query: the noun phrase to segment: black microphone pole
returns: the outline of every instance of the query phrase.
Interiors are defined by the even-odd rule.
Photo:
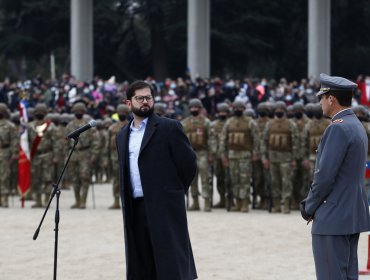
[[[52,199],[53,201],[53,199],[55,195],[57,199],[56,203],[55,218],[55,230],[54,228],[55,233],[54,256],[54,271],[53,280],[57,280],[57,263],[58,245],[58,241],[59,223],[60,219],[59,206],[59,201],[60,193],[61,193],[59,185],[64,175],[66,168],[67,167],[72,154],[77,144],[79,139],[78,135],[72,138],[74,142],[73,146],[70,151],[61,173],[56,184],[54,182],[53,185],[53,190],[51,195],[49,199],[48,205],[47,205],[41,220],[40,223],[33,236],[33,240],[36,240],[39,234],[42,224],[50,206]]]

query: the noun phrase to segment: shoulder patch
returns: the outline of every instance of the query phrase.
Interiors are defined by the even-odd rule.
[[[333,123],[342,123],[343,121],[343,119],[337,119],[333,121],[331,122]]]

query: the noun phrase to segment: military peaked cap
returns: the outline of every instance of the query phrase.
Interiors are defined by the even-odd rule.
[[[321,86],[320,90],[317,94],[317,96],[319,96],[328,92],[333,91],[343,91],[343,93],[352,93],[355,88],[357,88],[357,84],[347,79],[340,77],[326,75],[328,74],[321,73],[320,76],[320,80]]]

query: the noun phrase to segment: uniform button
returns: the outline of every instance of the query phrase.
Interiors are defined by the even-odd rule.
[[[323,203],[326,203],[328,201],[324,200]]]

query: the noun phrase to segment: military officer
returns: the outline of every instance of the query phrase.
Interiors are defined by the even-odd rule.
[[[331,123],[326,129],[321,139],[318,149],[313,181],[306,199],[301,204],[302,217],[309,222],[313,219],[312,230],[312,246],[316,271],[317,280],[338,279],[358,279],[358,264],[357,251],[360,232],[370,231],[370,221],[369,210],[364,183],[365,166],[367,157],[368,141],[366,133],[361,123],[350,108],[354,90],[358,85],[344,78],[329,76],[325,74],[320,74],[321,89],[317,94],[324,114],[331,118]]]
[[[226,179],[225,174],[225,170],[222,164],[222,158],[220,152],[220,143],[222,131],[224,125],[230,113],[230,109],[228,104],[224,102],[217,104],[217,119],[211,122],[210,129],[211,137],[215,138],[216,148],[214,149],[215,153],[213,155],[213,164],[214,174],[217,180],[217,190],[220,196],[220,200],[213,208],[225,208],[226,205],[225,200],[225,181]]]
[[[189,100],[189,108],[191,115],[182,121],[182,123],[185,132],[191,144],[197,155],[197,173],[191,185],[191,194],[193,199],[193,203],[188,210],[200,210],[198,195],[199,197],[198,174],[200,177],[202,188],[202,192],[201,194],[204,199],[204,211],[208,212],[211,211],[211,196],[212,192],[211,187],[209,184],[209,178],[208,167],[212,162],[212,153],[214,153],[210,150],[216,148],[210,136],[210,120],[201,114],[203,106],[200,100],[196,98]]]
[[[292,195],[292,170],[296,165],[298,142],[297,128],[294,122],[286,117],[286,106],[284,102],[278,100],[274,107],[275,118],[269,121],[266,125],[263,138],[261,150],[263,159],[264,168],[269,169],[271,177],[271,190],[273,201],[273,206],[270,212],[277,212],[290,213],[290,202]]]
[[[38,103],[34,109],[34,120],[27,124],[29,142],[29,146],[31,149],[31,188],[34,198],[35,204],[31,206],[34,208],[38,208],[43,206],[42,198],[42,194],[44,194],[44,206],[48,203],[52,187],[54,173],[49,168],[58,162],[58,149],[61,147],[57,145],[57,137],[55,125],[49,120],[45,118],[48,110],[46,105],[42,103]]]
[[[75,198],[75,203],[71,206],[72,210],[77,208],[82,209],[86,209],[86,201],[91,180],[91,166],[93,166],[97,158],[98,148],[98,144],[96,130],[91,129],[81,134],[81,135],[73,155],[71,156],[70,165],[68,168],[68,173],[73,183],[73,186]],[[76,117],[71,121],[70,121],[66,127],[66,135],[67,135],[86,123],[92,119],[89,116],[85,115],[87,111],[85,104],[81,102],[77,102],[72,107],[72,111]]]
[[[10,163],[16,161],[18,149],[17,132],[14,124],[9,121],[6,117],[8,114],[7,106],[3,103],[0,103],[0,167],[0,194],[1,198],[0,202],[0,206],[5,207],[9,207],[9,195],[11,191],[10,180]]]
[[[117,106],[117,112],[119,119],[119,121],[111,125],[108,130],[108,153],[109,165],[112,169],[113,189],[113,193],[114,201],[112,205],[108,209],[120,209],[120,204],[119,199],[120,195],[119,190],[119,173],[118,156],[116,146],[116,134],[120,131],[122,127],[128,123],[129,107],[125,104],[121,104]]]
[[[234,101],[233,106],[234,112],[234,116],[227,120],[222,131],[220,145],[220,152],[223,157],[223,163],[226,168],[230,168],[231,185],[233,190],[233,196],[236,200],[235,205],[230,209],[232,211],[249,212],[249,205],[250,185],[252,177],[252,161],[256,161],[258,157],[259,147],[259,138],[258,128],[255,122],[251,117],[243,115],[245,108],[244,102]]]

